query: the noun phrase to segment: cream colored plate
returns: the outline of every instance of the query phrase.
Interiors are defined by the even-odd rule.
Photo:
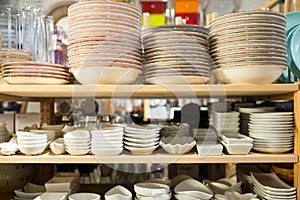
[[[140,34],[139,31],[135,30],[131,30],[119,29],[107,27],[102,27],[104,28],[95,28],[91,30],[91,28],[87,33],[87,31],[83,29],[79,29],[75,31],[69,32],[69,36],[72,38],[77,38],[78,36],[79,35],[84,34],[88,34],[90,36],[97,36],[101,35],[101,32],[106,32],[104,33],[111,32],[113,34],[127,34],[135,37],[140,38]]]
[[[141,28],[134,28],[127,25],[116,24],[110,23],[106,23],[96,24],[84,23],[86,24],[76,25],[69,25],[68,31],[73,32],[79,29],[91,30],[101,30],[105,28],[115,28],[113,29],[124,31],[124,30],[129,31],[135,31],[141,33]]]
[[[63,79],[52,78],[46,77],[25,77],[20,76],[16,77],[7,77],[1,78],[5,81],[10,84],[23,85],[21,84],[43,85],[57,85],[64,84],[68,83],[68,81]]]
[[[102,55],[106,53],[110,54],[111,52],[112,54],[127,55],[137,57],[141,57],[141,52],[137,51],[139,50],[127,49],[114,49],[102,48],[103,51],[98,52],[97,49],[83,50],[84,49],[77,50],[73,50],[70,52],[68,52],[68,56],[70,57],[75,56],[80,56],[78,55],[85,56],[95,56]]]
[[[73,63],[70,65],[72,69],[74,66],[75,68],[82,67],[101,67],[106,68],[115,67],[132,68],[140,70],[142,69],[142,66],[140,65],[135,65],[131,63],[118,62],[106,63],[97,62],[93,63]]]
[[[202,65],[207,66],[208,64],[209,63],[199,61],[185,60],[187,61],[184,60],[180,61],[173,61],[157,62],[147,63],[146,62],[145,67],[149,67],[164,66],[170,66],[185,65],[189,65],[193,66],[193,65],[197,66]]]
[[[2,73],[2,77],[27,77],[31,76],[32,77],[45,77],[61,79],[66,79],[69,77],[67,76],[51,73],[50,75],[50,73],[38,72],[27,72],[29,73],[21,72],[10,72],[8,73]]]
[[[197,70],[193,69],[195,70],[158,70],[150,72],[147,71],[145,74],[145,78],[157,77],[164,76],[190,76],[192,75],[197,76],[210,77],[210,72],[208,70],[204,70],[200,71],[201,70]]]
[[[208,50],[207,52],[199,51],[186,51],[182,52],[178,51],[177,52],[170,50],[159,50],[155,52],[145,52],[145,57],[148,59],[152,59],[169,58],[182,58],[195,57],[208,58],[209,56]]]
[[[36,74],[34,73],[41,74],[51,74],[56,75],[69,76],[70,74],[65,72],[52,70],[36,69],[37,70],[31,69],[27,68],[29,69],[3,69],[2,72],[4,74],[24,74],[22,73],[27,74],[27,73],[30,74]]]
[[[246,57],[240,56],[242,57],[237,57],[231,56],[233,57],[221,57],[218,59],[214,59],[215,64],[216,63],[220,63],[237,62],[254,62],[259,61],[268,62],[272,62],[272,61],[285,63],[286,62],[286,58],[276,57],[264,57],[260,56],[252,57]]]
[[[29,65],[38,66],[49,66],[54,67],[65,68],[65,66],[63,65],[51,63],[43,62],[30,61],[26,62],[16,62],[6,63],[2,65],[3,67],[8,66],[25,66]]]
[[[146,68],[147,72],[155,71],[158,70],[201,70],[210,71],[209,66],[201,65],[179,65],[181,66],[177,65],[179,66],[160,66],[148,67]]]
[[[147,54],[152,53],[158,51],[169,51],[173,53],[173,54],[177,54],[181,55],[180,54],[188,51],[190,52],[192,51],[197,52],[201,51],[208,54],[208,49],[204,48],[205,47],[198,45],[200,46],[194,46],[188,47],[190,46],[178,48],[170,46],[166,47],[155,48],[153,49],[145,49],[145,53]]]
[[[148,83],[161,85],[168,84],[203,84],[210,80],[210,78],[209,77],[197,76],[178,76],[174,75],[176,76],[163,76],[148,78],[146,78],[146,80]]]
[[[45,70],[59,72],[64,72],[68,71],[68,68],[60,68],[56,67],[40,66],[7,66],[0,68],[3,70]]]
[[[277,29],[269,28],[265,28],[261,27],[263,28],[246,28],[242,29],[240,28],[232,29],[228,29],[221,32],[220,31],[213,33],[214,32],[210,32],[209,37],[216,37],[224,35],[226,35],[230,36],[231,34],[240,33],[244,32],[248,34],[251,32],[255,32],[254,33],[263,35],[262,32],[269,32],[270,35],[276,35],[280,37],[280,36],[285,37],[285,31]]]
[[[187,61],[198,62],[204,63],[205,65],[209,65],[210,61],[210,59],[207,55],[207,57],[202,56],[204,57],[186,57],[170,58],[162,58],[156,59],[150,58],[152,59],[147,58],[147,63],[151,63],[164,62],[183,61]]]
[[[137,56],[132,55],[128,54],[122,54],[106,53],[100,53],[102,52],[97,53],[95,52],[94,54],[90,54],[84,55],[85,54],[80,54],[74,58],[82,60],[83,59],[100,59],[104,58],[119,59],[127,59],[137,61],[141,61],[143,60],[141,55]]]
[[[80,63],[87,63],[85,64],[92,63],[99,63],[97,62],[101,63],[101,62],[109,64],[113,62],[118,62],[127,63],[135,65],[141,65],[141,61],[139,61],[131,59],[117,58],[108,58],[110,57],[103,58],[105,57],[101,58],[102,57],[98,58],[95,58],[81,59],[80,58],[76,59],[76,57],[71,60],[71,61],[75,63],[77,62]]]
[[[271,56],[286,57],[286,50],[284,49],[276,49],[260,48],[246,49],[248,48],[244,49],[240,49],[234,50],[227,49],[226,51],[215,51],[215,52],[211,54],[212,58],[217,58],[225,56],[225,57],[230,56],[235,57],[253,55],[253,56],[257,56],[261,55],[262,56],[266,55],[267,56]]]

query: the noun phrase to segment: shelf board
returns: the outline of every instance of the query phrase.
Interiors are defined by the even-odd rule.
[[[184,97],[188,98],[199,97],[208,97],[213,98],[233,96],[271,96],[291,94],[299,89],[297,84],[267,84],[249,85],[245,84],[243,85],[209,85],[166,85],[162,86],[156,85],[0,85],[0,94],[25,98],[50,98],[85,97],[108,98],[169,98]]]
[[[125,153],[117,156],[100,156],[90,155],[76,156],[67,154],[61,155],[54,155],[50,152],[46,152],[42,154],[34,156],[26,156],[22,154],[15,155],[9,156],[0,156],[0,164],[26,163],[31,164],[41,164],[45,163],[50,164],[74,164],[79,163],[83,164],[118,163],[163,163],[167,164],[176,163],[186,164],[207,163],[275,163],[297,163],[298,159],[297,155],[291,154],[270,154],[252,153],[245,155],[226,155],[226,154],[218,156],[207,156],[200,158],[197,153],[193,153],[181,155],[173,155],[162,153],[153,154],[149,155],[134,155]]]

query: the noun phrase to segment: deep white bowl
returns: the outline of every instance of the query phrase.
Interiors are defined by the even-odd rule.
[[[166,151],[171,154],[182,154],[187,153],[196,145],[196,141],[190,142],[192,143],[180,144],[170,144],[172,143],[166,144],[161,141],[160,142],[160,146]]]
[[[178,184],[174,189],[174,192],[177,194],[187,195],[193,197],[200,199],[211,199],[213,196],[213,192],[206,186],[200,182],[194,179],[186,179]]]
[[[88,85],[107,84],[129,84],[134,83],[137,79],[138,75],[142,72],[140,71],[132,68],[112,67],[83,67],[79,68],[71,68],[70,71],[73,74],[77,81],[84,85]]]
[[[56,131],[52,130],[30,130],[31,133],[46,134],[47,134],[48,140],[48,141],[52,141],[56,139]]]
[[[277,80],[285,69],[287,67],[283,66],[270,66],[263,65],[259,66],[248,66],[236,67],[220,68],[213,71],[218,80],[226,84],[268,84],[272,83]]]
[[[29,132],[21,131],[16,131],[17,138],[22,138],[20,137],[25,138],[35,138],[39,139],[43,138],[47,138],[47,134],[45,132],[44,134],[38,133]]]
[[[49,143],[43,143],[45,144],[33,145],[19,145],[19,150],[26,155],[37,155],[42,153],[46,148],[48,144]]]
[[[76,129],[74,130],[66,133],[62,136],[66,139],[85,139],[90,138],[90,132],[88,130],[80,129]]]

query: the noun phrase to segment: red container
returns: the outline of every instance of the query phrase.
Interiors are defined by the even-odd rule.
[[[186,24],[194,24],[198,25],[199,23],[199,14],[197,13],[177,13],[176,12],[175,17],[181,16],[179,17],[182,17],[182,19],[186,19]]]
[[[154,13],[165,13],[166,7],[166,2],[150,1],[145,1],[143,2],[142,0],[141,5],[143,14],[145,12],[151,13],[149,14]]]

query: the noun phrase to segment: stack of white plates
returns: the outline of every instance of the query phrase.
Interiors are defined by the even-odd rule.
[[[129,150],[132,154],[151,154],[159,145],[159,141],[160,135],[159,133],[161,129],[161,127],[157,125],[147,125],[143,126],[135,125],[129,125],[125,127],[124,143],[124,147]]]
[[[1,69],[2,79],[6,81],[7,83],[12,84],[32,84],[51,85],[64,84],[68,83],[68,79],[70,75],[67,68],[63,65],[49,63],[43,62],[36,62],[28,61],[26,62],[11,62],[3,64]]]
[[[142,73],[141,42],[141,12],[135,6],[125,3],[110,1],[87,1],[85,2],[79,2],[70,6],[68,10],[69,24],[68,50],[69,62],[72,72],[77,80],[83,84],[111,84],[115,83],[124,84],[136,82],[138,75]]]
[[[293,149],[293,143],[294,129],[293,112],[269,112],[265,113],[250,113],[249,131],[249,135],[254,139],[253,145],[254,143],[253,149],[260,152],[271,153],[280,153],[287,152]]]
[[[207,82],[210,78],[210,57],[208,51],[207,39],[208,33],[207,29],[203,27],[190,25],[171,25],[167,26],[162,26],[146,29],[143,33],[143,41],[146,60],[146,72],[145,76],[147,82],[155,84],[199,84]]]
[[[122,128],[114,127],[109,127],[101,129],[93,130],[91,132],[91,152],[97,156],[98,155],[108,155],[106,156],[116,155],[120,154],[123,150],[123,136],[124,132]]]
[[[174,189],[175,195],[174,195],[177,200],[188,200],[186,199],[193,200],[200,199],[204,200],[208,200],[212,198],[213,196],[213,192],[205,185],[198,181],[194,179],[186,179],[178,184]]]
[[[90,132],[87,130],[79,129],[77,129],[70,132],[68,132],[63,135],[64,139],[65,147],[66,145],[66,150],[69,154],[74,155],[84,155],[90,152],[91,141],[90,140]]]
[[[1,54],[1,59],[0,63],[2,64],[8,62],[22,62],[31,61],[31,53],[27,51],[27,52],[21,50],[15,49],[10,49],[12,50],[6,49],[2,49],[0,50]]]
[[[34,133],[28,132],[18,131],[16,132],[17,138],[17,142],[19,150],[23,153],[27,155],[34,155],[41,154],[46,148],[48,144],[47,134]]]
[[[273,83],[280,76],[283,70],[285,70],[287,64],[286,57],[285,21],[285,16],[281,13],[269,11],[245,11],[243,12],[227,14],[216,19],[209,25],[209,34],[210,52],[214,62],[218,68],[214,72],[219,80],[224,83],[243,84]]]
[[[240,114],[241,113],[232,111],[233,112],[212,112],[212,113],[210,117],[210,121],[211,125],[215,128],[216,132],[219,136],[224,133],[229,134],[236,134],[236,136],[239,132],[239,125],[240,127],[239,116]]]
[[[295,200],[297,199],[296,194],[296,188],[290,186],[285,183],[276,176],[276,174],[272,173],[261,173],[251,172],[251,176],[253,185],[253,191],[262,199],[272,200],[277,199]]]
[[[170,189],[171,188],[167,185],[159,183],[153,183],[147,182],[145,183],[136,183],[134,186],[134,190],[136,193],[136,200],[158,199],[161,200],[167,200],[171,199],[172,195]]]
[[[240,133],[248,136],[249,134],[249,124],[250,120],[249,118],[251,113],[269,112],[271,112],[275,111],[275,107],[239,107],[240,117]]]

